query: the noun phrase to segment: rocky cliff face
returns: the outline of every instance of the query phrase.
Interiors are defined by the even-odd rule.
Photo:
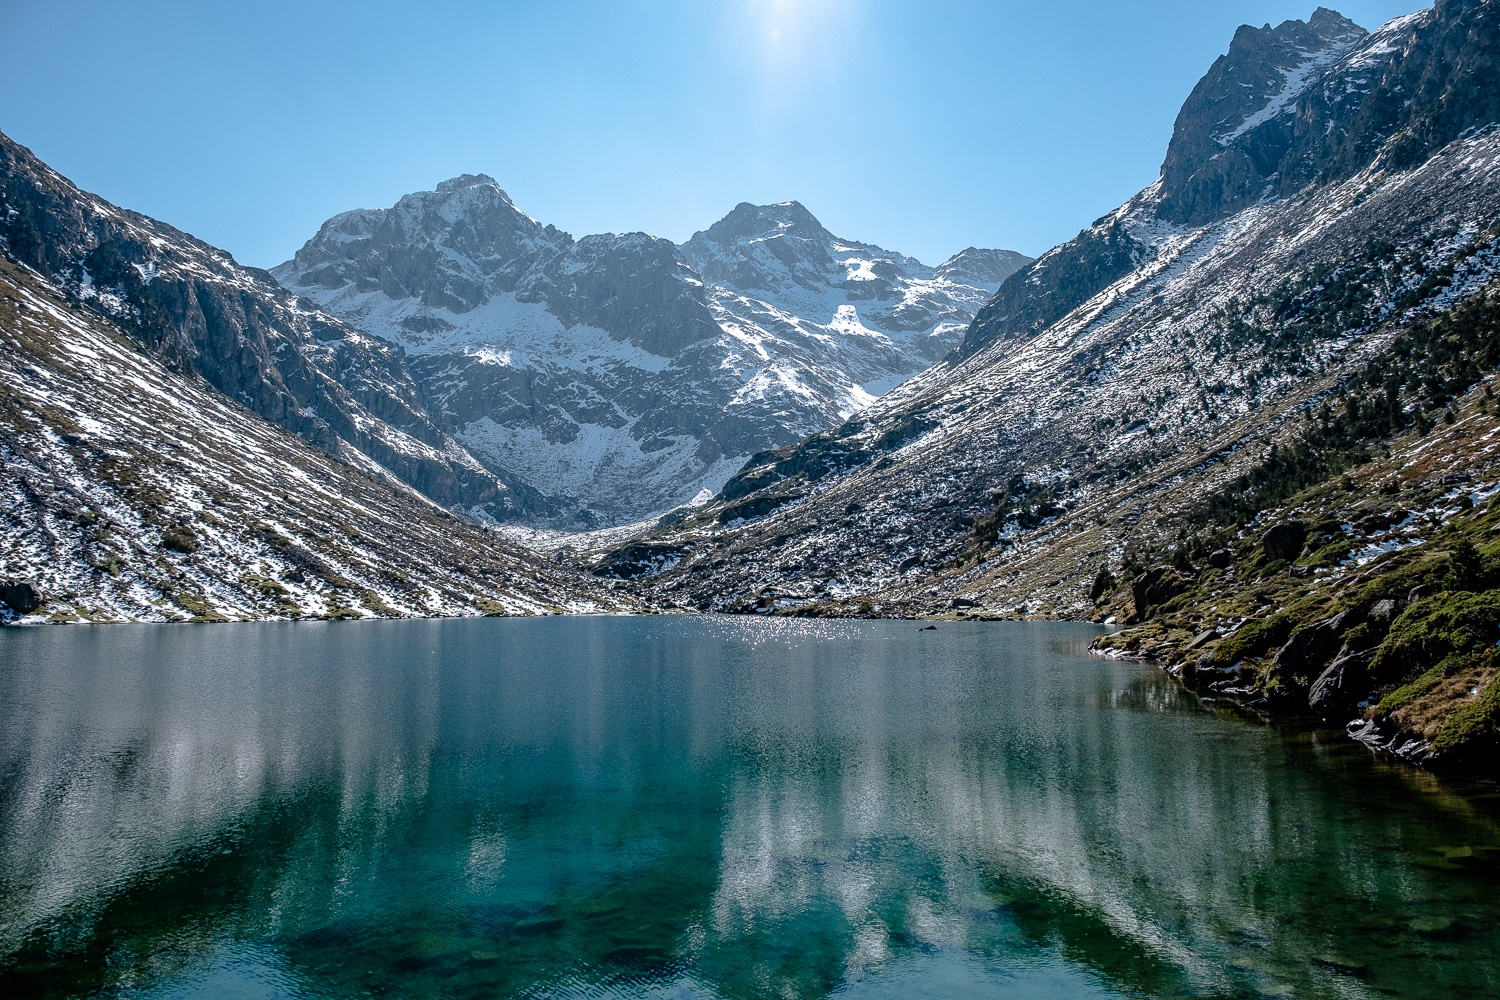
[[[160,222],[117,207],[81,191],[7,137],[0,135],[0,239],[7,255],[51,278],[81,305],[119,324],[141,346],[180,372],[195,372],[234,400],[322,448],[411,485],[439,504],[505,518],[531,508],[536,498],[523,487],[513,488],[482,467],[430,419],[399,347],[350,328],[314,306],[287,293],[267,273],[237,265],[230,256]]]
[[[1170,229],[1197,229],[1269,200],[1290,198],[1309,186],[1341,182],[1370,167],[1410,170],[1467,131],[1500,118],[1497,16],[1488,0],[1443,0],[1432,10],[1399,18],[1371,34],[1332,11],[1320,7],[1308,21],[1238,30],[1229,48],[1193,90],[1178,118],[1158,183],[1135,200],[1127,227],[1116,212],[1017,274],[984,309],[966,335],[959,354],[965,358],[998,341],[1024,339],[1038,333],[1147,261]]]
[[[672,508],[723,484],[753,452],[789,444],[846,417],[950,350],[979,305],[1025,257],[1005,251],[969,249],[936,269],[875,247],[837,239],[800,205],[743,206],[681,247],[640,233],[573,238],[524,216],[491,178],[466,176],[403,198],[392,209],[350,212],[330,220],[293,260],[274,269],[276,278],[358,329],[403,345],[423,396],[436,420],[501,479],[527,484],[549,499],[531,508],[530,521],[586,528],[629,521]]]
[[[1166,181],[1158,182],[1071,242],[1010,277],[968,330],[962,354],[918,377],[835,429],[794,446],[757,455],[710,505],[651,536],[594,556],[598,573],[635,579],[659,600],[710,608],[810,613],[935,613],[957,597],[989,613],[1087,615],[1100,569],[1118,568],[1128,547],[1175,534],[1188,510],[1332,401],[1383,352],[1405,352],[1400,332],[1469,300],[1495,281],[1500,262],[1500,130],[1487,98],[1477,97],[1443,128],[1457,137],[1409,168],[1393,166],[1412,133],[1431,131],[1424,118],[1412,118],[1369,155],[1364,168],[1334,181],[1307,184],[1197,225],[1162,220]],[[1484,37],[1495,4],[1454,4],[1398,21],[1366,37],[1340,27],[1326,72],[1343,79],[1373,58],[1392,60],[1379,79],[1404,88],[1415,77],[1445,80],[1441,92],[1478,94],[1486,69],[1462,44],[1436,49],[1426,39]],[[1441,412],[1451,375],[1410,371],[1391,389],[1406,425]],[[1399,103],[1373,82],[1362,102]],[[1325,34],[1343,23],[1323,14]]]
[[[1290,154],[1298,130],[1298,107],[1305,94],[1323,84],[1325,75],[1367,35],[1363,29],[1327,8],[1319,8],[1307,22],[1289,20],[1276,28],[1243,26],[1236,32],[1227,54],[1219,58],[1190,94],[1179,114],[1163,167],[1158,216],[1169,221],[1188,224],[1207,222],[1238,210],[1262,198]]]

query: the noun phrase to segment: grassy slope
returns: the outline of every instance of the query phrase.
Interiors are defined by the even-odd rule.
[[[1500,407],[1493,389],[1499,312],[1494,292],[1475,303],[1398,337],[1345,395],[1338,415],[1323,411],[1281,438],[1279,456],[1266,456],[1240,476],[1198,496],[1195,506],[1130,552],[1100,594],[1096,613],[1128,624],[1097,644],[1103,652],[1161,660],[1190,686],[1276,712],[1313,713],[1348,726],[1357,737],[1417,761],[1458,763],[1493,771],[1500,742],[1500,698],[1495,649],[1500,630]]]

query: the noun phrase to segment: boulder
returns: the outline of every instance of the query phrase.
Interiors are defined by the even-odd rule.
[[[1304,627],[1292,633],[1275,657],[1275,673],[1283,685],[1294,684],[1298,677],[1309,678],[1318,676],[1327,662],[1339,649],[1345,632],[1363,622],[1364,614],[1356,609],[1342,612],[1332,617]]]
[[[1090,591],[1090,600],[1097,603],[1116,588],[1116,579],[1107,566],[1100,568],[1092,584]]]
[[[42,601],[41,593],[29,582],[5,579],[0,581],[0,603],[18,615],[31,614],[40,608]]]
[[[1207,560],[1207,564],[1214,569],[1225,569],[1232,565],[1233,561],[1233,552],[1226,548],[1216,550],[1208,555]]]
[[[1170,567],[1158,566],[1149,569],[1131,582],[1131,590],[1136,618],[1142,619],[1146,618],[1151,609],[1164,604],[1185,590],[1190,586],[1190,582]]]
[[[1221,634],[1215,629],[1210,629],[1199,634],[1186,648],[1187,653],[1200,649],[1208,643],[1219,638]]]
[[[1261,545],[1268,558],[1273,561],[1291,561],[1299,556],[1306,541],[1308,527],[1305,521],[1290,521],[1272,527],[1262,536]]]
[[[1346,648],[1336,657],[1331,665],[1318,676],[1309,690],[1308,704],[1312,711],[1325,719],[1333,720],[1345,717],[1365,694],[1363,681],[1376,653],[1374,649],[1351,652]]]

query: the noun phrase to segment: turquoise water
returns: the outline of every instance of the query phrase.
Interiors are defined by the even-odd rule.
[[[669,617],[33,629],[0,632],[0,990],[11,996],[244,997],[1447,997],[1500,995],[1500,800],[1492,787],[1455,785],[1372,757],[1335,734],[1274,728],[1210,710],[1150,668],[1081,656],[1095,629],[1079,625],[843,623]]]

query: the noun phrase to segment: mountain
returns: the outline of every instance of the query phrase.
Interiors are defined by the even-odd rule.
[[[1124,205],[1010,277],[971,322],[958,352],[844,423],[796,445],[755,455],[711,503],[663,529],[591,556],[600,574],[633,579],[654,600],[704,608],[813,614],[942,613],[955,601],[993,614],[1090,615],[1097,581],[1122,575],[1127,556],[1189,532],[1190,513],[1263,459],[1271,442],[1295,436],[1379,359],[1397,356],[1398,427],[1441,414],[1456,390],[1452,370],[1420,368],[1410,337],[1493,285],[1500,262],[1500,113],[1495,106],[1496,3],[1451,0],[1367,34],[1327,10],[1271,29],[1243,29],[1185,106],[1160,178]],[[1257,179],[1241,184],[1241,168],[1221,175],[1195,152],[1210,146],[1246,152]]]
[[[559,613],[630,610],[635,603],[551,564],[440,507],[359,454],[348,462],[267,421],[182,363],[169,364],[137,342],[144,319],[117,300],[100,307],[97,292],[85,298],[15,259],[8,244],[0,244],[0,500],[5,513],[0,541],[0,621],[200,621]],[[131,216],[130,223],[159,236],[168,229]],[[257,386],[281,390],[263,375]],[[174,249],[163,245],[158,262]]]
[[[1031,261],[1014,251],[967,249],[935,268],[881,248],[834,237],[798,202],[768,206],[739,205],[728,216],[682,245],[682,252],[709,287],[709,301],[722,327],[767,324],[766,308],[796,316],[823,329],[836,329],[841,317],[851,317],[865,329],[878,332],[908,359],[898,363],[912,371],[923,369],[946,354],[976,312],[1008,276]]]
[[[226,253],[154,219],[115,206],[79,189],[9,138],[0,133],[0,236],[10,257],[40,272],[77,300],[111,317],[141,347],[177,371],[198,373],[220,391],[329,452],[413,486],[440,505],[494,518],[507,517],[536,505],[536,498],[489,473],[429,418],[400,348],[356,331],[282,289],[265,271],[240,266]]]
[[[845,418],[951,349],[984,299],[1027,258],[1006,251],[968,250],[937,268],[874,247],[834,238],[801,205],[742,206],[682,247],[640,233],[573,237],[525,216],[489,176],[466,175],[402,198],[390,209],[352,211],[332,218],[293,258],[271,271],[286,287],[367,334],[400,345],[433,419],[499,479],[547,498],[520,513],[533,523],[589,528],[632,521],[687,503],[703,490],[717,490],[753,452],[787,445]]]

